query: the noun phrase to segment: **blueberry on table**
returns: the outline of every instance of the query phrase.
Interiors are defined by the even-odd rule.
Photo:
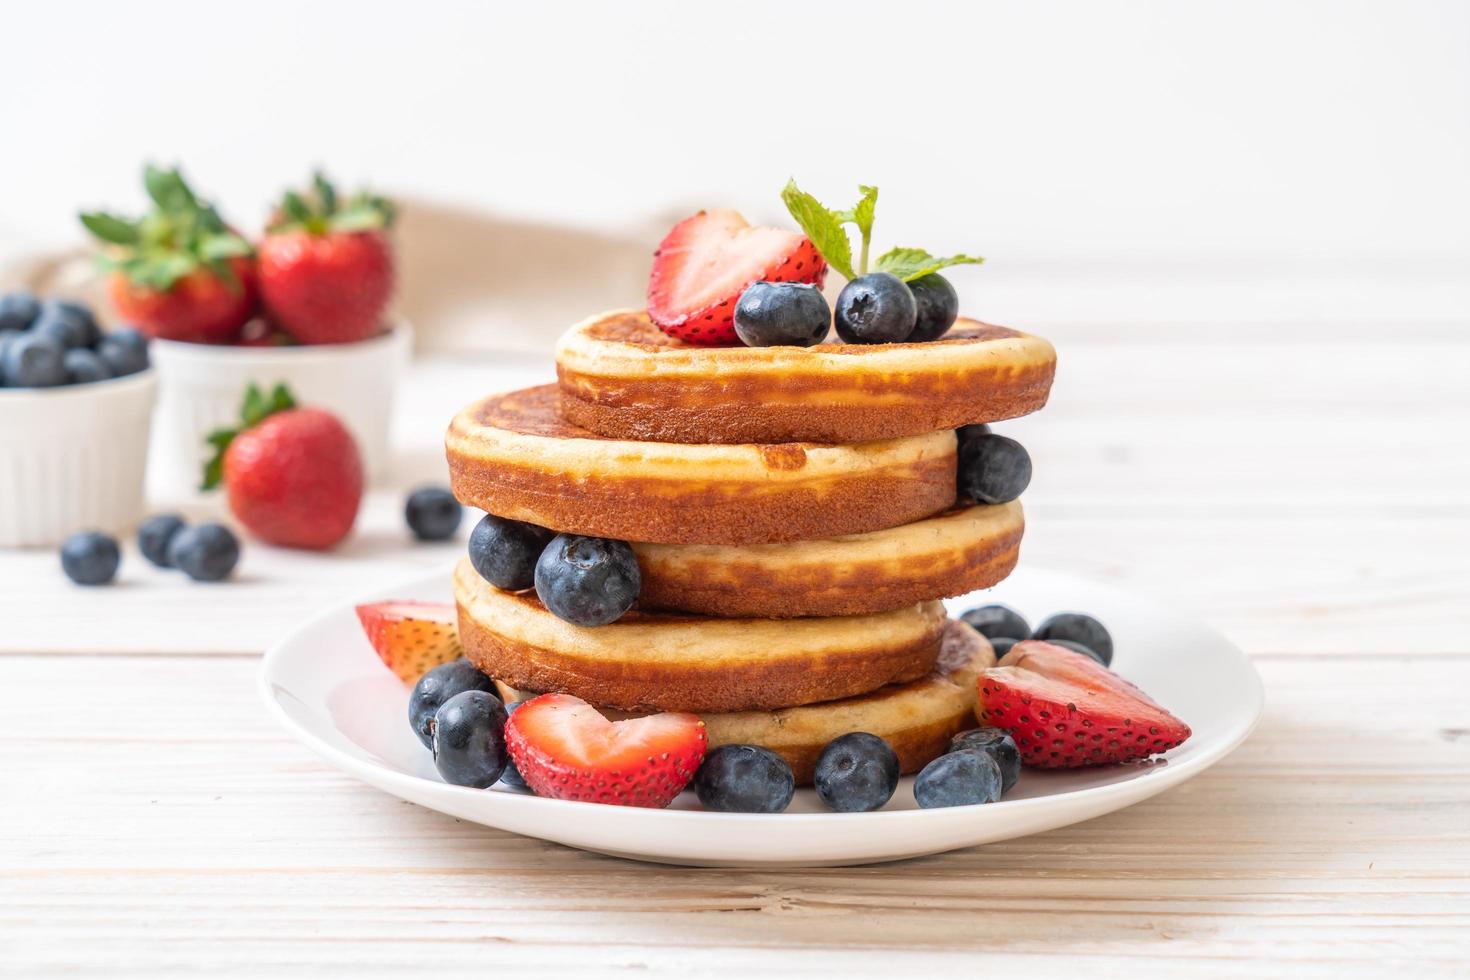
[[[921,770],[914,783],[914,799],[922,809],[992,803],[1002,795],[1002,780],[999,767],[991,755],[978,751],[962,750],[943,755],[931,761]]]
[[[533,587],[536,564],[542,553],[555,535],[552,531],[535,525],[486,514],[471,532],[468,545],[468,556],[474,568],[489,583],[502,590],[518,591]]]
[[[844,286],[837,299],[834,320],[837,333],[845,343],[855,344],[897,343],[907,340],[914,330],[917,311],[913,293],[903,281],[889,273],[875,272],[853,279]]]
[[[462,506],[448,489],[435,486],[417,488],[408,497],[405,504],[405,519],[416,538],[425,541],[436,541],[449,539],[457,529],[462,518]]]
[[[824,747],[815,765],[814,787],[818,795],[829,808],[839,812],[860,812],[878,809],[891,798],[896,789],[900,774],[900,763],[893,749],[881,738],[870,733],[856,732],[835,738]]]
[[[138,543],[140,551],[149,562],[160,568],[173,568],[168,552],[174,537],[186,527],[186,523],[180,515],[170,513],[152,516],[141,524],[138,531]]]
[[[107,366],[93,350],[86,348],[73,348],[65,351],[63,362],[67,375],[68,383],[75,384],[87,383],[105,380],[111,377],[111,373]]]
[[[906,341],[911,342],[926,342],[940,339],[957,320],[959,303],[957,293],[949,281],[937,273],[931,273],[906,283],[913,295],[916,307],[916,319],[914,329]]]
[[[105,584],[112,581],[119,567],[121,556],[117,541],[110,536],[95,530],[70,535],[63,543],[60,550],[60,559],[64,573],[76,584],[91,586]]]
[[[31,293],[24,291],[15,291],[0,296],[0,331],[9,330],[23,331],[29,328],[39,315],[41,307],[39,300]]]
[[[0,364],[0,373],[8,386],[29,388],[58,386],[66,383],[67,375],[64,359],[64,349],[54,338],[36,333],[32,331],[10,341],[5,348],[4,364]]]
[[[988,753],[997,764],[1001,777],[1001,794],[1009,792],[1019,778],[1022,763],[1018,746],[1008,731],[996,727],[988,726],[959,733],[951,739],[948,749],[951,753],[966,750]]]
[[[534,792],[521,774],[512,757],[508,753],[505,765],[500,777],[500,782],[517,789],[529,792]],[[508,717],[514,714],[525,702],[518,701],[507,705],[506,708]]]
[[[508,715],[502,702],[494,695],[482,690],[466,690],[452,697],[440,707],[435,715],[432,744],[435,766],[446,783],[484,789],[499,781],[509,756],[504,735],[504,729]]]
[[[779,755],[763,747],[743,744],[729,744],[716,747],[708,752],[694,777],[693,787],[702,805],[709,809],[724,812],[757,813],[780,813],[789,806],[795,791],[794,777],[790,765]]]
[[[1104,666],[1110,666],[1113,659],[1114,648],[1111,635],[1101,622],[1086,613],[1064,612],[1051,616],[1037,627],[1030,638],[1055,642],[1059,640],[1070,641],[1086,648],[1088,652],[1094,653]]]
[[[537,594],[544,606],[560,619],[578,626],[599,626],[614,622],[632,607],[641,589],[641,574],[634,551],[626,542],[610,539],[564,534],[559,534],[547,545],[536,565],[534,579]]]
[[[748,286],[740,296],[733,315],[734,329],[740,340],[749,347],[792,345],[806,347],[820,343],[826,337],[831,325],[831,311],[820,289],[814,285],[802,283],[757,281]]]
[[[1032,474],[1032,464],[1028,453],[1019,442],[1004,436],[989,434],[969,440],[960,446],[957,473],[957,489],[960,494],[983,504],[999,504],[1015,500],[1028,487]]]
[[[239,542],[233,533],[223,525],[210,523],[185,528],[173,536],[168,552],[168,560],[195,581],[213,582],[223,580],[231,574],[240,556]]]
[[[451,698],[466,691],[475,690],[491,693],[495,690],[493,681],[466,659],[460,658],[440,665],[426,672],[417,682],[410,696],[408,709],[409,721],[416,735],[426,748],[431,749],[435,716],[440,707]]]
[[[149,367],[148,340],[135,328],[127,327],[107,333],[98,342],[96,348],[98,355],[106,363],[114,378],[142,372]]]
[[[970,609],[959,617],[964,622],[989,639],[1001,637],[1028,637],[1031,633],[1031,625],[1017,612],[1004,604],[991,604]]]

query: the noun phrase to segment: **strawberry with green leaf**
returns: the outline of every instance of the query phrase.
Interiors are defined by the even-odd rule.
[[[212,204],[197,197],[177,168],[145,167],[144,183],[153,208],[139,219],[129,219],[104,211],[82,213],[79,220],[104,247],[101,265],[110,272],[109,296],[118,314],[155,338],[216,344],[233,340],[255,311],[255,271],[250,244],[224,222]]]

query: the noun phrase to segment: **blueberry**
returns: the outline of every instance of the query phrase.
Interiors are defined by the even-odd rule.
[[[60,556],[63,571],[75,583],[88,586],[106,584],[114,579],[121,560],[120,550],[115,539],[96,530],[72,534],[61,545]]]
[[[468,545],[468,554],[472,564],[480,575],[491,584],[506,591],[518,591],[533,587],[537,560],[555,535],[553,531],[531,524],[502,518],[487,514],[472,530]]]
[[[449,490],[441,487],[429,486],[416,489],[408,496],[405,506],[405,518],[416,539],[424,541],[436,541],[449,539],[457,529],[462,517],[462,507]]]
[[[444,780],[452,784],[484,789],[499,780],[509,757],[504,735],[507,712],[502,702],[493,694],[480,690],[467,690],[453,696],[441,705],[435,716],[432,745],[435,765]]]
[[[915,779],[914,786],[915,799],[921,809],[993,803],[1002,795],[1001,772],[995,761],[989,754],[977,751],[962,750],[940,756],[926,765]]]
[[[103,336],[98,342],[96,349],[98,354],[107,365],[115,378],[142,372],[150,366],[147,340],[136,328],[128,327],[113,331]]]
[[[10,344],[23,335],[21,331],[12,329],[0,329],[0,387],[4,387],[7,383],[3,366],[6,358],[6,352]]]
[[[1016,643],[1021,642],[1020,638],[1010,637],[992,637],[988,638],[995,656],[997,660],[1005,656]]]
[[[433,726],[435,714],[443,704],[456,695],[472,689],[493,694],[495,688],[492,680],[480,671],[468,659],[461,658],[432,668],[420,678],[410,695],[408,711],[410,723],[416,735],[426,748],[432,749]]]
[[[0,296],[0,331],[7,330],[27,330],[40,314],[40,303],[33,294],[23,291],[16,291]]]
[[[952,753],[964,750],[978,751],[989,754],[997,764],[1001,778],[1001,794],[1009,792],[1019,778],[1022,763],[1018,748],[1012,736],[1004,729],[988,726],[956,734],[950,741],[948,751]]]
[[[906,283],[913,295],[916,307],[916,320],[914,329],[908,338],[908,342],[924,342],[938,340],[947,332],[957,319],[959,306],[957,293],[950,282],[935,272]]]
[[[55,300],[47,300],[42,306],[39,314],[31,328],[32,333],[53,338],[65,349],[90,348],[97,342],[99,332],[89,310],[76,304]]]
[[[739,298],[734,313],[735,331],[743,343],[751,347],[765,347],[782,345],[811,346],[821,342],[831,326],[831,313],[825,297],[816,286],[802,283],[757,281],[746,288]]]
[[[956,434],[959,446],[963,447],[967,442],[983,435],[989,435],[992,431],[988,424],[973,424],[962,426],[956,430]]]
[[[905,341],[913,333],[917,312],[913,294],[904,282],[891,274],[878,272],[862,276],[847,283],[838,296],[835,315],[835,329],[844,342],[854,344],[893,343]]]
[[[149,562],[160,568],[169,568],[173,567],[169,557],[169,551],[172,540],[186,526],[186,522],[178,514],[162,514],[147,518],[138,529],[138,543],[140,551]]]
[[[1085,655],[1100,665],[1107,666],[1100,654],[1083,644],[1074,641],[1062,639],[1050,639],[1045,642]]]
[[[1019,497],[1029,484],[1032,474],[1032,464],[1028,453],[1019,442],[1004,436],[989,434],[969,440],[960,446],[957,475],[958,493],[979,503],[992,504],[1006,503]]]
[[[513,759],[508,754],[505,765],[500,777],[501,782],[511,787],[529,792],[533,792],[518,769]],[[512,715],[526,702],[518,701],[506,706],[508,716]]]
[[[231,574],[240,556],[240,548],[236,536],[226,527],[214,523],[185,528],[174,535],[169,546],[168,559],[172,564],[182,570],[193,580],[211,582],[222,580]]]
[[[883,739],[869,733],[857,732],[835,738],[823,748],[815,767],[814,786],[818,795],[829,808],[841,812],[858,812],[878,809],[891,798],[897,786],[900,774],[900,763],[892,748]]]
[[[1011,608],[1002,604],[990,604],[968,610],[961,615],[961,620],[989,639],[993,640],[998,637],[1028,637],[1031,632],[1030,626],[1021,615]]]
[[[728,744],[716,747],[706,755],[693,780],[694,789],[702,805],[716,811],[750,813],[780,813],[789,806],[795,791],[794,777],[790,766],[781,756],[763,747],[741,744]]]
[[[4,376],[6,384],[15,387],[47,387],[66,384],[67,374],[64,362],[64,349],[54,338],[33,332],[29,332],[11,340],[6,346],[4,363],[0,365],[0,373]]]
[[[600,626],[616,621],[634,604],[641,587],[641,574],[633,549],[625,542],[611,539],[559,534],[547,545],[536,565],[534,578],[537,595],[548,610],[563,620],[578,626]]]
[[[67,374],[68,382],[74,384],[94,382],[108,379],[112,376],[107,366],[93,350],[85,348],[73,348],[65,351],[63,361]]]
[[[1032,634],[1032,638],[1052,641],[1067,640],[1082,645],[1095,654],[1104,666],[1111,666],[1115,647],[1108,630],[1094,617],[1082,613],[1064,612],[1052,616],[1039,625]]]

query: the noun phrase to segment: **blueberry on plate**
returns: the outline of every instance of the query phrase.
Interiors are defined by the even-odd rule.
[[[997,764],[1001,777],[1001,794],[1009,792],[1019,778],[1022,763],[1017,744],[1007,730],[991,726],[987,726],[959,733],[952,738],[947,751],[952,753],[967,750],[988,753]]]
[[[1114,648],[1110,634],[1100,621],[1087,614],[1072,612],[1062,612],[1048,618],[1031,634],[1031,638],[1052,641],[1065,640],[1081,645],[1094,654],[1104,666],[1110,666],[1113,660]]]
[[[634,605],[641,588],[641,574],[634,551],[626,542],[610,539],[564,534],[559,534],[547,545],[536,565],[534,579],[537,594],[544,606],[560,619],[579,626],[600,626],[616,621]]]
[[[962,750],[943,755],[931,761],[921,770],[914,783],[914,799],[922,809],[993,803],[1003,794],[1001,772],[995,760],[985,752]]]
[[[39,315],[41,304],[33,294],[25,291],[15,291],[0,296],[0,331],[8,330],[23,331],[29,328]]]
[[[507,713],[503,704],[494,694],[481,690],[467,690],[453,696],[442,704],[435,715],[432,744],[435,766],[444,780],[451,784],[484,789],[499,780],[509,757],[504,735]]]
[[[180,515],[170,513],[152,516],[141,524],[138,531],[138,543],[140,551],[149,562],[160,568],[173,568],[168,552],[174,537],[186,527],[186,523]]]
[[[1006,655],[1016,643],[1021,642],[1020,638],[1010,637],[993,637],[988,638],[995,656],[998,660]]]
[[[930,273],[906,284],[913,295],[916,307],[916,324],[907,342],[923,342],[939,340],[957,320],[959,303],[957,293],[949,281],[937,273]]]
[[[740,296],[733,315],[735,332],[744,344],[751,347],[764,347],[784,345],[811,346],[819,343],[826,337],[831,325],[831,311],[825,298],[817,286],[802,283],[757,281],[748,286]]]
[[[960,446],[957,473],[957,489],[960,494],[983,504],[999,504],[1015,500],[1028,487],[1032,474],[1032,464],[1028,453],[1019,442],[1004,436],[989,434],[969,440]]]
[[[95,345],[99,332],[89,310],[76,304],[52,299],[43,303],[39,314],[30,329],[31,333],[52,338],[65,349],[89,348]]]
[[[408,497],[405,504],[405,519],[416,538],[423,541],[436,541],[449,539],[457,529],[462,519],[462,506],[448,489],[436,486],[416,488]]]
[[[956,434],[959,446],[963,447],[967,442],[983,435],[989,435],[992,431],[989,424],[971,424],[963,426],[956,430]]]
[[[520,591],[533,586],[537,561],[554,536],[554,532],[532,524],[502,518],[487,514],[472,530],[468,545],[468,555],[472,565],[483,578],[495,587],[508,591]]]
[[[693,780],[693,786],[702,806],[715,811],[749,813],[780,813],[789,806],[795,791],[794,776],[788,763],[779,755],[763,747],[744,744],[725,744],[708,751]]]
[[[500,777],[500,782],[517,789],[529,792],[533,792],[518,769],[512,757],[508,753],[505,765]],[[518,701],[506,706],[507,716],[513,715],[520,706],[526,702]]]
[[[410,697],[408,711],[410,724],[419,740],[428,748],[432,749],[434,718],[440,707],[451,698],[466,691],[473,690],[494,693],[494,682],[464,657],[440,665],[426,672],[415,685]]]
[[[111,377],[109,369],[96,352],[87,348],[73,348],[65,351],[63,361],[69,383],[74,384],[87,383],[105,380]]]
[[[844,286],[837,299],[834,320],[836,331],[843,341],[850,344],[896,343],[907,340],[914,330],[917,311],[913,293],[903,281],[889,273],[875,272],[853,279]]]
[[[172,537],[168,553],[168,560],[195,581],[213,582],[223,580],[231,574],[240,556],[239,541],[229,529],[220,524],[210,523],[182,529]]]
[[[884,805],[895,792],[900,774],[900,763],[893,749],[881,737],[865,732],[854,732],[835,738],[824,747],[817,760],[814,777],[814,789],[829,809],[840,812],[859,812],[875,810]]]
[[[28,332],[6,344],[4,363],[0,365],[0,372],[9,386],[30,388],[58,386],[66,383],[67,375],[64,359],[64,348],[52,337],[32,332]]]
[[[1031,633],[1031,629],[1024,617],[1008,606],[1001,604],[990,604],[968,610],[961,615],[961,620],[989,639],[993,640],[998,637],[1028,637]]]
[[[121,560],[120,550],[116,540],[110,536],[96,531],[87,531],[73,534],[64,540],[60,550],[60,560],[64,572],[75,584],[91,586],[105,584],[112,581],[116,574]]]
[[[143,372],[150,365],[147,339],[136,328],[126,327],[111,332],[103,336],[97,343],[96,350],[115,378]]]

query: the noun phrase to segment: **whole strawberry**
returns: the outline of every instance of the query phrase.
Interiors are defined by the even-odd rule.
[[[359,451],[353,438],[337,417],[322,409],[297,407],[289,391],[279,383],[267,397],[253,384],[247,390],[240,429],[217,430],[207,438],[217,453],[206,466],[203,489],[208,490],[224,482],[233,514],[253,535],[273,544],[306,549],[326,549],[340,542],[352,529],[363,492],[363,472]]]
[[[315,174],[310,194],[287,193],[259,246],[260,286],[266,311],[275,324],[303,344],[345,343],[362,340],[380,333],[394,283],[394,256],[386,232],[394,219],[394,209],[389,201],[362,193],[341,203],[333,186],[321,173]]]
[[[110,271],[109,296],[118,314],[153,337],[190,342],[218,343],[232,341],[256,310],[255,270],[249,243],[227,226],[213,206],[197,197],[178,170],[145,167],[144,183],[154,209],[136,221],[100,211],[81,214],[82,224],[106,247],[102,265]]]

